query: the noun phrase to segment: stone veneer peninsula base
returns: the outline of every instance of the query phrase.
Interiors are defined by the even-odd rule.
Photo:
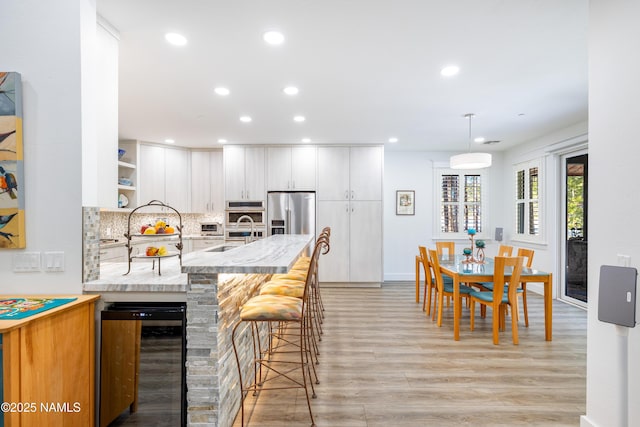
[[[187,420],[188,426],[227,427],[232,426],[240,405],[239,379],[231,341],[231,329],[239,320],[239,308],[251,297],[257,294],[262,283],[269,280],[272,274],[287,272],[312,241],[312,235],[277,235],[225,252],[201,252],[188,254],[183,262],[182,271],[188,273],[187,296]],[[251,334],[240,332],[239,352],[242,356],[241,366],[247,378],[253,377]]]

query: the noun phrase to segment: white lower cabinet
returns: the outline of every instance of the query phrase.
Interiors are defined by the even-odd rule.
[[[319,201],[318,206],[318,230],[326,226],[331,226],[331,248],[328,254],[320,257],[319,278],[321,282],[382,282],[382,201]]]
[[[126,246],[115,246],[117,247],[104,248],[100,248],[99,254],[100,256],[100,262],[126,262]]]
[[[193,239],[191,243],[192,247],[192,251],[200,251],[208,248],[214,246],[219,246],[225,243],[223,239]]]

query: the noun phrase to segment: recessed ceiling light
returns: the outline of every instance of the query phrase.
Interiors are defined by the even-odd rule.
[[[388,139],[388,142],[392,143],[396,143],[398,142],[398,138],[394,137],[392,137]]]
[[[285,94],[293,96],[293,95],[297,95],[299,93],[299,89],[297,87],[293,86],[288,86],[283,89],[283,90]]]
[[[176,33],[169,33],[165,34],[165,39],[171,44],[177,46],[183,46],[187,44],[187,40],[186,37]]]
[[[303,138],[301,141],[304,143],[310,143],[311,141],[311,139],[309,138]]]
[[[307,119],[303,116],[299,115],[295,116],[294,116],[293,120],[296,122],[303,122]]]
[[[214,90],[215,93],[221,96],[226,96],[230,94],[230,90],[228,88],[224,87],[216,87]]]
[[[217,142],[220,144],[224,144],[228,142],[226,139],[220,138],[222,139],[218,139]]]
[[[272,30],[273,31],[268,31],[263,34],[263,40],[269,44],[274,45],[279,45],[283,43],[285,39],[283,34],[282,33],[278,31]]]
[[[478,143],[482,143],[485,142],[485,138],[483,137],[476,137],[475,139],[474,137],[474,142]]]
[[[174,144],[175,142],[175,140],[173,139],[165,139],[165,141],[164,142],[168,144]]]
[[[240,116],[239,120],[245,123],[248,123],[252,121],[252,118],[249,116],[243,115],[245,116]]]
[[[445,67],[441,69],[441,75],[447,77],[453,76],[458,74],[460,70],[458,66],[454,65],[450,65]]]

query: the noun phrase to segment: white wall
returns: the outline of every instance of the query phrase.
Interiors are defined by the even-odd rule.
[[[631,255],[631,267],[640,268],[640,239],[635,227],[640,206],[640,199],[637,187],[640,153],[638,141],[640,85],[637,80],[640,75],[640,51],[638,47],[640,28],[637,21],[640,16],[640,2],[624,0],[591,0],[590,5],[589,82],[589,160],[590,164],[589,193],[590,242],[588,260],[589,296],[587,363],[587,414],[581,421],[582,426],[616,427],[640,425],[640,370],[637,362],[640,358],[640,327],[628,330],[629,349],[627,354],[622,353],[618,345],[626,340],[615,326],[597,320],[597,311],[599,284],[599,269],[602,264],[617,265],[617,254]],[[626,374],[620,362],[627,355],[632,368]],[[630,407],[630,415],[626,424],[624,406],[627,402]],[[625,388],[625,379],[631,384],[628,397]]]
[[[415,257],[418,253],[418,245],[434,247],[434,200],[435,196],[434,175],[434,165],[447,164],[451,153],[442,152],[394,151],[385,151],[384,182],[384,276],[384,281],[415,281]],[[493,237],[495,227],[504,227],[504,215],[498,202],[502,199],[502,171],[503,167],[502,154],[496,153],[493,157],[493,165],[488,171],[489,178],[488,193],[489,202],[486,214],[489,220],[487,228],[488,233]],[[396,190],[414,190],[416,207],[414,216],[395,215]],[[486,239],[488,255],[498,249],[493,239]],[[456,245],[462,248],[469,240],[456,240]]]
[[[0,7],[0,53],[0,70],[21,72],[23,87],[23,115],[25,178],[26,238],[28,252],[63,251],[65,256],[65,271],[58,273],[12,273],[13,255],[25,250],[0,250],[0,293],[8,294],[59,293],[80,293],[82,289],[82,198],[82,124],[81,83],[81,23],[91,19],[91,10],[95,26],[95,7],[90,0],[58,0],[54,2],[35,0],[2,0]]]
[[[561,212],[561,198],[562,194],[561,175],[561,156],[564,151],[576,146],[587,143],[588,122],[581,122],[519,145],[505,152],[504,165],[502,172],[502,179],[504,183],[504,197],[500,200],[501,208],[505,213],[505,242],[515,247],[523,247],[535,249],[534,265],[538,270],[553,272],[554,281],[554,298],[559,295],[558,288],[561,279],[562,265],[560,244],[564,242],[563,235]],[[516,192],[513,165],[541,158],[542,174],[542,186],[541,193],[543,200],[541,216],[541,226],[544,239],[543,243],[537,243],[515,240],[515,217],[514,196]],[[539,293],[543,293],[542,284],[528,284],[528,289]]]

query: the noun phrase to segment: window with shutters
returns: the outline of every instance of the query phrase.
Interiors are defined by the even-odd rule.
[[[538,159],[531,161],[522,163],[515,165],[514,169],[515,187],[516,192],[515,197],[515,227],[514,239],[536,242],[537,241],[542,242],[541,213],[541,189],[542,191],[541,180],[542,172],[541,161]]]
[[[448,169],[438,169],[436,173],[437,192],[438,196],[437,211],[435,217],[440,221],[436,226],[436,235],[440,238],[467,238],[467,229],[475,229],[480,237],[485,230],[485,214],[484,203],[486,199],[485,182],[485,173],[480,171],[464,171]]]

